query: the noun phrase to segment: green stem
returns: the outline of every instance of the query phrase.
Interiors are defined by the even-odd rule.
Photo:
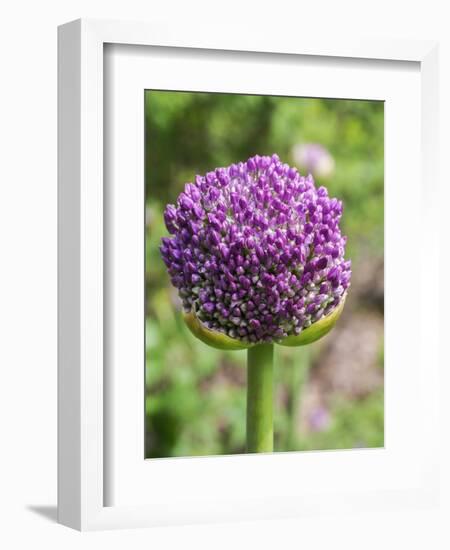
[[[274,353],[273,344],[261,344],[248,349],[247,362],[248,375],[247,378],[247,452],[251,453],[266,452],[273,452],[273,357]]]

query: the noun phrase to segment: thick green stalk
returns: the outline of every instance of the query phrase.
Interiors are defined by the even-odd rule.
[[[247,354],[247,367],[248,371],[247,382],[247,452],[251,453],[266,452],[273,452],[273,359],[274,353],[273,344],[260,344],[248,349]]]

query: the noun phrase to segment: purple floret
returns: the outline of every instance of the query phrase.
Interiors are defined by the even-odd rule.
[[[350,284],[352,262],[344,260],[346,237],[341,235],[339,224],[342,213],[342,201],[329,197],[326,187],[316,188],[312,176],[302,177],[295,168],[281,162],[276,154],[271,157],[257,155],[247,160],[197,177],[194,183],[187,183],[175,206],[167,205],[164,215],[166,226],[171,236],[163,238],[160,250],[173,284],[178,290],[185,312],[193,312],[210,329],[224,333],[231,337],[252,342],[272,342],[300,332],[329,313],[338,306]]]

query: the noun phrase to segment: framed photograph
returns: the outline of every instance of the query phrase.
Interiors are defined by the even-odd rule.
[[[219,27],[197,33],[176,22],[169,28],[150,23],[79,20],[59,27],[59,101],[59,222],[58,515],[60,523],[82,530],[242,520],[433,505],[437,500],[438,288],[428,283],[435,278],[440,253],[435,239],[437,120],[437,44],[423,41],[349,40],[264,33],[255,29],[232,33]]]

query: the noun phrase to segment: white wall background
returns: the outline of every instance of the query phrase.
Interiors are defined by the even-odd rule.
[[[147,548],[259,548],[377,548],[442,549],[450,547],[450,534],[446,524],[450,515],[450,474],[444,470],[442,506],[440,510],[352,517],[336,517],[213,526],[81,534],[56,525],[56,262],[56,25],[81,17],[128,19],[160,19],[170,25],[171,18],[202,19],[205,25],[215,25],[218,19],[232,23],[236,18],[267,27],[268,32],[300,32],[307,27],[321,34],[331,33],[437,39],[441,41],[441,135],[442,213],[435,222],[441,224],[443,255],[442,273],[447,279],[450,272],[448,214],[450,180],[448,176],[450,72],[450,24],[445,1],[430,0],[426,2],[400,1],[323,0],[315,2],[229,0],[223,3],[207,1],[89,0],[58,2],[17,0],[1,7],[0,56],[0,141],[0,527],[0,547],[10,550],[31,545],[48,548]],[[442,459],[447,470],[449,462],[450,376],[443,367],[442,380]],[[443,293],[441,327],[445,321],[444,311],[450,306],[449,293]],[[450,328],[447,318],[443,341]]]

